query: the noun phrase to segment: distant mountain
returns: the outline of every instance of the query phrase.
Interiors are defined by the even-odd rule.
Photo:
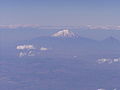
[[[58,32],[53,34],[52,36],[55,37],[74,37],[78,36],[74,34],[74,33],[67,29],[63,29],[65,30],[58,31]]]
[[[119,44],[120,42],[119,40],[111,36],[107,38],[102,41],[102,43],[111,44]]]
[[[20,56],[29,55],[29,51],[31,55],[31,52],[33,52],[37,53],[36,52],[41,54],[43,53],[47,53],[44,55],[48,55],[48,54],[50,55],[63,56],[65,57],[69,55],[74,55],[86,53],[90,53],[92,52],[87,52],[87,50],[90,51],[95,49],[97,45],[97,41],[96,40],[88,39],[90,38],[81,37],[76,34],[75,34],[69,30],[61,30],[63,31],[58,31],[58,32],[49,36],[40,37],[31,39],[31,40],[24,41],[22,42],[18,42],[17,46],[23,46],[23,47],[27,46],[31,45],[29,46],[33,45],[35,49],[33,50],[27,51],[27,53],[26,55],[26,51],[24,50],[19,50],[17,51],[21,51],[23,52],[22,53],[20,52]],[[42,50],[39,48],[44,47],[46,49],[47,47],[47,50]],[[23,51],[24,51],[25,51],[24,53]],[[33,53],[32,54],[33,57]]]
[[[74,33],[69,30],[61,30],[56,33],[52,34],[53,35],[47,36],[39,37],[27,40],[17,42],[15,45],[9,48],[8,47],[3,49],[4,51],[7,50],[11,51],[16,54],[17,51],[21,56],[29,55],[27,56],[43,56],[47,57],[48,56],[55,57],[59,56],[63,57],[70,56],[89,55],[93,55],[98,54],[98,55],[111,54],[119,54],[120,52],[120,45],[119,40],[113,37],[106,38],[106,39],[102,41],[98,41],[83,37],[81,37]],[[9,55],[9,52],[8,53]]]

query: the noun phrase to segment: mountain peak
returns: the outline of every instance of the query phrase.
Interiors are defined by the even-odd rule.
[[[110,40],[119,41],[117,39],[112,36],[109,37],[104,40]]]
[[[59,31],[51,36],[55,37],[75,37],[75,34],[69,30],[68,29],[64,29],[64,30]]]
[[[112,36],[109,37],[104,40],[103,41],[103,42],[110,43],[119,43],[119,40],[115,38]]]

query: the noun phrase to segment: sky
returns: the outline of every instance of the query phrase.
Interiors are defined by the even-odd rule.
[[[120,0],[0,0],[0,25],[7,25],[26,24],[38,24],[42,26],[70,26],[89,25],[120,25]]]

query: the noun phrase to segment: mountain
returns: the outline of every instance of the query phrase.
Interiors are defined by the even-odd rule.
[[[52,36],[55,37],[74,37],[78,36],[74,34],[74,33],[67,29],[63,29],[65,30],[58,31],[58,32],[53,34]]]
[[[120,42],[119,40],[111,36],[107,38],[102,41],[103,43],[110,44],[119,44]]]
[[[70,30],[66,30],[57,31],[59,32],[53,34],[49,36],[45,36],[34,38],[28,40],[28,39],[23,41],[19,41],[12,46],[11,47],[6,46],[2,47],[2,52],[5,52],[4,54],[5,56],[7,51],[8,55],[13,54],[18,55],[18,52],[20,56],[26,56],[24,55],[33,56],[43,56],[48,57],[48,56],[52,57],[56,57],[58,56],[63,57],[72,56],[89,55],[97,55],[114,54],[119,54],[120,52],[120,45],[119,40],[118,40],[113,37],[106,38],[106,39],[102,41],[98,41],[83,37],[81,37],[70,31]],[[9,51],[11,52],[8,52]],[[12,52],[14,53],[11,53]]]
[[[116,49],[120,49],[120,41],[117,39],[111,36],[112,37],[109,37],[103,40],[101,43],[105,48],[106,45],[106,48],[110,48],[113,49],[111,48]]]
[[[56,33],[49,36],[46,36],[34,38],[30,40],[26,40],[22,42],[18,42],[16,46],[21,48],[25,48],[26,49],[22,49],[16,50],[19,52],[20,56],[24,56],[27,55],[32,56],[37,54],[38,56],[42,54],[49,55],[51,55],[53,57],[55,54],[55,58],[57,56],[65,57],[70,55],[74,55],[74,54],[76,55],[81,54],[90,53],[92,52],[87,52],[87,50],[90,51],[95,49],[97,45],[96,46],[97,42],[97,41],[87,38],[83,37],[81,37],[75,34],[69,30],[61,30]],[[29,46],[33,47],[35,49],[28,49]],[[43,46],[45,50],[41,49]]]

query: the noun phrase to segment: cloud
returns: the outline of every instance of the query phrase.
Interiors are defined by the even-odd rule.
[[[29,56],[35,56],[35,53],[33,51],[25,52],[21,52],[23,51],[19,52],[18,56],[20,57]]]
[[[106,63],[110,64],[115,63],[120,63],[120,58],[100,58],[102,59],[98,59],[97,62],[99,64]]]
[[[100,89],[96,89],[99,90],[107,90],[103,88],[98,88]]]
[[[38,24],[17,24],[15,25],[0,25],[0,29],[11,29],[24,28],[31,28],[44,29],[61,29],[65,28],[70,29],[84,29],[97,30],[95,29],[104,30],[120,30],[120,26],[118,25],[119,26],[115,25],[117,26],[113,25],[86,25],[82,26],[84,25],[76,26],[42,26]]]
[[[3,29],[11,29],[24,28],[37,28],[41,25],[33,24],[18,24],[16,25],[0,25],[0,28]]]
[[[48,49],[49,48],[41,47],[40,50],[43,51],[47,51]]]
[[[24,52],[20,52],[18,56],[21,57],[26,56],[28,54]]]
[[[32,45],[20,45],[16,46],[17,51],[18,50],[22,50],[26,49],[31,50],[29,49],[34,49],[36,48]]]
[[[97,25],[99,26],[95,25],[97,26],[90,25],[86,25],[88,26],[84,26],[84,28],[95,30],[97,29],[102,30],[120,30],[120,26],[108,25],[104,25],[106,26],[102,25]]]

